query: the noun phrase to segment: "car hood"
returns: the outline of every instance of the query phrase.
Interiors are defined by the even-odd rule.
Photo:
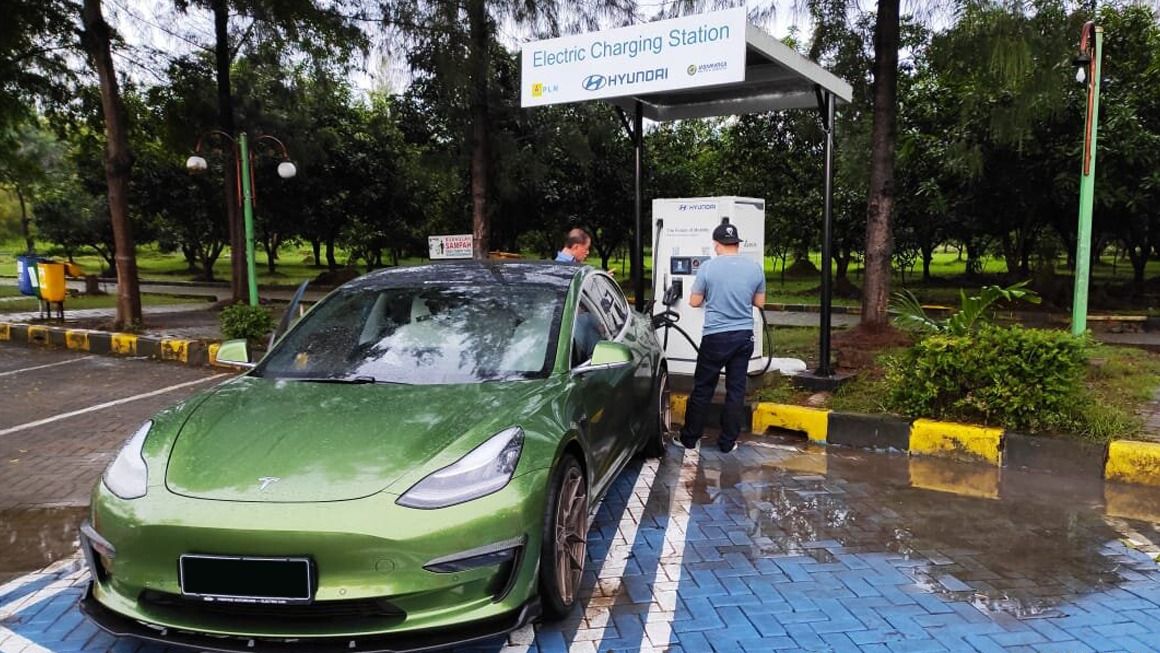
[[[484,440],[488,424],[498,424],[496,431],[514,423],[502,417],[526,415],[543,381],[527,381],[458,385],[331,384],[243,377],[218,389],[195,409],[181,428],[172,449],[166,471],[166,485],[171,492],[190,497],[219,500],[267,502],[320,502],[362,498],[382,491],[406,473],[422,467],[462,437]]]

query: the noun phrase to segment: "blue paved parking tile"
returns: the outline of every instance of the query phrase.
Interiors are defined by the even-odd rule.
[[[784,625],[777,615],[769,614],[757,614],[747,611],[745,613],[752,626],[760,633],[762,637],[779,636],[785,635],[787,631]]]
[[[825,643],[812,628],[810,624],[801,623],[795,624],[786,624],[786,630],[788,634],[800,647],[808,649],[817,649],[825,647]]]
[[[966,643],[970,645],[973,649],[979,653],[1005,653],[1006,649],[985,635],[968,635],[963,638]]]
[[[1098,633],[1093,629],[1089,627],[1077,627],[1079,628],[1069,629],[1067,632],[1090,647],[1094,650],[1102,653],[1122,650],[1121,646],[1110,639]]]
[[[1036,644],[1032,647],[1039,653],[1090,653],[1094,650],[1076,639],[1063,642],[1055,642],[1043,644]]]
[[[948,650],[940,643],[934,640],[902,640],[900,641],[887,643],[887,647],[894,653],[943,653]]]
[[[1147,629],[1135,622],[1120,623],[1094,626],[1094,630],[1099,634],[1110,637],[1148,635]]]
[[[1160,653],[1160,640],[1159,642],[1153,633],[1148,635],[1138,635],[1127,637],[1113,638],[1113,640],[1124,644],[1126,649],[1135,653]]]
[[[710,653],[712,649],[711,643],[704,633],[698,632],[692,632],[673,637],[686,653]]]
[[[826,645],[833,653],[862,653],[863,649],[854,643],[845,633],[828,633],[819,635]]]
[[[1041,643],[1047,643],[1048,639],[1042,633],[1031,631],[1023,631],[1019,632],[1009,632],[990,635],[991,638],[997,643],[1004,646],[1027,645]]]
[[[904,639],[903,635],[897,631],[886,629],[869,629],[860,631],[853,631],[846,634],[851,640],[860,645],[879,643],[884,643]]]

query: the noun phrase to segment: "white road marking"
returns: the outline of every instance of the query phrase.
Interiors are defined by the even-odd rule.
[[[95,405],[90,407],[56,415],[43,419],[0,430],[0,437],[84,414],[97,411],[166,393],[183,388],[227,377],[234,376],[228,372],[205,378],[187,382],[132,396]]]
[[[660,462],[651,459],[642,465],[630,494],[626,497],[626,501],[617,530],[617,537],[599,566],[597,583],[589,603],[581,606],[588,628],[599,628],[603,630],[609,621],[611,600],[620,592],[620,580],[629,559],[639,526],[639,520],[647,504]],[[535,628],[528,626],[512,633],[501,653],[526,653],[535,642]],[[593,649],[592,642],[573,642],[569,643],[569,651],[575,653]]]
[[[90,355],[63,361],[30,367],[2,372],[0,372],[0,377],[12,375],[20,373],[38,370],[62,365],[71,364],[93,358],[96,356]]]
[[[84,577],[85,572],[81,571],[79,559],[75,556],[57,562],[42,570],[14,580],[0,587],[0,593],[5,593],[41,579],[48,574],[60,576],[48,585],[28,595],[20,597],[0,606],[0,620],[8,619],[33,606],[50,599],[61,593],[76,587],[78,580]],[[52,653],[54,652],[0,625],[0,653]]]
[[[677,604],[677,589],[680,584],[689,523],[692,506],[692,489],[701,460],[698,450],[690,450],[683,461],[679,480],[671,492],[667,523],[660,557],[653,584],[653,600],[645,619],[641,645],[643,650],[649,646],[662,650],[671,646],[672,625]]]

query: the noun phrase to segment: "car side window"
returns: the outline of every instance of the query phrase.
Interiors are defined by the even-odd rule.
[[[622,331],[629,318],[629,310],[627,302],[619,288],[610,278],[603,276],[597,276],[594,281],[595,288],[601,309],[613,331],[613,337]]]
[[[589,299],[588,292],[584,292],[578,304],[572,341],[572,366],[577,366],[591,359],[596,344],[600,341],[608,338],[606,325],[598,310]]]

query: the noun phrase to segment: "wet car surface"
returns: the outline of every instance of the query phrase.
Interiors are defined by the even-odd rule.
[[[820,448],[790,438],[748,436],[733,454],[689,452],[671,445],[664,460],[633,463],[598,510],[590,533],[589,562],[578,611],[562,623],[519,630],[507,639],[463,651],[766,651],[1160,651],[1160,524],[1160,492],[1145,488],[1077,482],[1073,479],[888,454]],[[51,651],[164,650],[99,634],[74,608],[85,574],[73,557],[44,572],[22,577],[0,587],[0,651],[33,643]],[[16,547],[41,550],[45,559],[61,549],[63,531],[51,528],[1,540],[5,556]]]

